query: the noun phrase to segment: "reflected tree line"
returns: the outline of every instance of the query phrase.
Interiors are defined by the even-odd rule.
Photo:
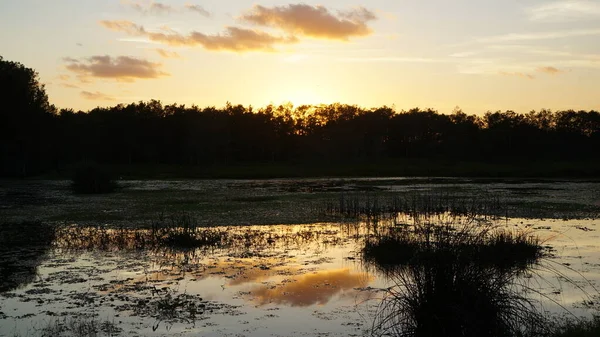
[[[187,106],[177,104],[165,105],[155,100],[82,111],[56,108],[48,102],[48,98],[34,71],[17,63],[4,61],[0,58],[1,82],[6,84],[0,95],[5,103],[0,112],[0,149],[1,173],[5,176],[26,176],[50,170],[60,170],[80,161],[114,164],[230,165],[240,163],[355,163],[418,158],[483,162],[513,162],[527,160],[595,161],[600,143],[600,113],[596,111],[534,111],[524,114],[508,111],[487,112],[483,115],[469,115],[456,108],[451,114],[443,114],[431,109],[396,110],[386,106],[368,109],[354,105],[336,104],[313,106],[271,105],[258,109],[227,103],[223,108]]]

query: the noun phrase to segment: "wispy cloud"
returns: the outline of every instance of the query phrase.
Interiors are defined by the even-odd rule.
[[[181,58],[180,54],[177,53],[177,52],[165,50],[165,49],[158,48],[154,50],[162,57],[165,58]]]
[[[161,70],[163,64],[156,63],[141,59],[125,56],[112,57],[110,56],[92,56],[92,57],[80,60],[71,58],[65,58],[66,63],[66,69],[76,74],[81,81],[88,81],[92,78],[100,78],[113,79],[118,81],[131,82],[140,79],[152,79],[170,75]]]
[[[396,63],[436,63],[449,62],[448,60],[442,59],[431,58],[413,57],[397,57],[391,56],[389,57],[383,56],[379,57],[355,57],[341,58],[340,61],[349,62],[373,62]]]
[[[563,72],[563,71],[555,67],[550,66],[546,66],[544,67],[540,67],[536,69],[537,72],[546,73],[546,74],[555,75],[559,73]]]
[[[77,85],[70,83],[60,83],[60,86],[65,88],[74,89],[78,89],[81,88]]]
[[[361,7],[348,11],[340,12],[336,15],[323,6],[312,6],[304,4],[291,4],[286,6],[265,7],[260,5],[255,5],[254,8],[240,17],[242,21],[256,25],[280,29],[290,34],[315,38],[339,40],[345,41],[352,37],[366,36],[372,33],[372,29],[366,24],[378,18],[373,12]]]
[[[479,38],[475,41],[481,43],[513,42],[520,41],[547,40],[553,39],[588,36],[595,36],[600,35],[600,29],[579,29],[577,30],[551,31],[549,32],[523,33],[515,33]]]
[[[507,76],[513,76],[520,77],[526,79],[535,79],[535,75],[534,77],[533,75],[521,72],[514,72],[500,71],[499,74]]]
[[[137,11],[144,14],[168,14],[176,10],[172,6],[158,2],[153,1],[131,0],[122,0],[121,3],[132,8]]]
[[[185,8],[189,11],[197,13],[207,18],[211,16],[211,13],[208,11],[203,7],[199,5],[197,5],[186,3],[185,6]]]
[[[266,51],[271,52],[276,50],[275,46],[281,44],[290,44],[297,43],[298,39],[292,36],[288,37],[276,36],[270,34],[266,32],[249,29],[234,27],[226,27],[224,33],[213,35],[209,35],[199,32],[194,31],[186,35],[177,32],[166,27],[157,32],[148,31],[142,26],[129,21],[101,21],[100,24],[105,27],[114,31],[124,32],[129,35],[146,37],[151,41],[174,46],[201,46],[208,50],[217,51],[233,51],[237,52],[258,51]]]
[[[80,96],[87,100],[96,100],[109,101],[113,101],[116,99],[115,98],[111,96],[98,91],[93,92],[85,91],[80,91]]]
[[[565,21],[587,19],[591,19],[600,17],[600,2],[587,0],[565,0],[561,1],[555,1],[526,9],[531,21]]]
[[[476,55],[480,52],[472,51],[464,51],[462,52],[458,52],[450,54],[449,57],[458,58],[464,58]]]

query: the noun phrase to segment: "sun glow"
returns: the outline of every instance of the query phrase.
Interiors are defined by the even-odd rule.
[[[283,92],[280,96],[283,102],[291,102],[294,106],[307,105],[313,105],[326,104],[330,103],[331,99],[327,99],[323,93],[319,92],[318,88],[301,88],[303,89],[290,90]]]

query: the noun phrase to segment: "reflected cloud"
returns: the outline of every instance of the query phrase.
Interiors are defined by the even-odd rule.
[[[281,304],[303,307],[313,305],[321,305],[326,304],[333,296],[346,293],[356,288],[361,288],[367,286],[373,277],[365,273],[351,273],[350,269],[321,271],[303,275],[286,280],[282,285],[273,287],[266,287],[262,286],[251,291],[255,301],[262,305],[270,303]]]

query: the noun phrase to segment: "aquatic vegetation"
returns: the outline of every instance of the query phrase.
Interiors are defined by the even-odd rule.
[[[53,337],[57,336],[72,337],[107,337],[120,336],[122,331],[114,322],[106,320],[101,322],[97,317],[86,318],[88,317],[69,317],[67,318],[58,318],[49,322],[39,330],[39,337]]]
[[[325,210],[327,214],[354,218],[379,219],[388,219],[393,218],[400,214],[407,214],[417,217],[427,217],[438,214],[448,214],[472,217],[477,216],[502,216],[506,214],[507,209],[505,204],[498,197],[486,195],[468,197],[441,192],[439,193],[395,193],[391,195],[352,195],[340,194],[338,201],[330,201],[326,203]]]
[[[394,227],[384,234],[369,237],[366,241],[363,250],[363,258],[366,263],[375,263],[380,269],[394,268],[398,266],[427,263],[431,261],[443,261],[447,259],[465,264],[473,264],[505,269],[518,267],[524,269],[538,260],[543,254],[543,248],[537,238],[523,231],[510,231],[490,225],[473,224],[451,225],[428,224],[399,226]]]
[[[575,321],[568,321],[564,323],[560,324],[553,329],[555,330],[551,335],[551,337],[591,337],[600,336],[600,317],[595,315],[592,319]]]
[[[537,238],[527,233],[509,231],[494,225],[490,222],[465,218],[461,221],[436,224],[436,216],[432,219],[419,217],[411,224],[393,225],[367,238],[362,251],[364,264],[385,274],[392,284],[378,309],[372,333],[378,336],[409,336],[416,337],[435,336],[462,337],[473,336],[519,336],[536,335],[545,331],[545,316],[526,295],[526,288],[520,288],[517,279],[543,256],[543,249]]]
[[[581,293],[586,303],[594,299],[594,280],[586,285],[585,277],[596,271],[594,234],[598,224],[593,220],[576,220],[513,218],[516,209],[515,184],[498,188],[501,194],[465,181],[461,186],[404,186],[401,179],[389,181],[365,180],[341,181],[206,181],[130,182],[118,194],[90,197],[71,194],[65,182],[57,183],[50,192],[29,193],[16,187],[0,189],[0,201],[9,201],[16,195],[23,201],[30,195],[38,197],[35,204],[6,203],[6,213],[14,217],[26,212],[37,214],[38,205],[56,205],[46,209],[52,213],[69,203],[70,215],[83,215],[66,222],[59,216],[54,219],[64,225],[51,226],[50,245],[42,250],[41,261],[31,265],[29,281],[12,286],[0,296],[0,334],[10,333],[10,322],[15,321],[14,332],[23,333],[43,323],[78,315],[100,313],[102,318],[118,315],[118,327],[132,334],[148,335],[213,333],[263,335],[272,333],[272,326],[281,326],[278,335],[308,334],[419,336],[525,336],[562,337],[568,325],[550,324],[549,320],[572,309],[576,316],[592,314],[592,309],[577,307]],[[14,259],[29,252],[30,244],[43,232],[34,226],[19,233],[16,223],[12,250],[6,250]],[[573,190],[549,189],[550,184],[543,183],[536,196],[552,193],[547,199],[561,200],[561,195],[574,195]],[[310,213],[320,220],[307,225],[243,225],[259,223],[287,223]],[[587,194],[577,194],[578,202],[594,203],[596,193],[589,188]],[[311,323],[306,329],[287,320],[291,317]],[[591,320],[576,326],[594,332]],[[552,252],[546,250],[548,243],[556,247]]]

